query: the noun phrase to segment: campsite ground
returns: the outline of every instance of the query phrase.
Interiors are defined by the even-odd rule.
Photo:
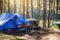
[[[0,33],[0,40],[60,40],[60,33],[53,33],[48,33],[48,30],[47,33],[39,33],[37,32],[33,33],[30,35],[24,33],[20,33],[15,35],[11,34],[8,34]],[[42,26],[42,20],[40,23],[40,26]],[[59,32],[60,30],[58,31]]]
[[[0,33],[0,40],[60,40],[60,33],[45,33],[33,32],[35,33],[31,33],[30,35],[23,33],[15,34],[11,35],[13,34],[8,34]]]

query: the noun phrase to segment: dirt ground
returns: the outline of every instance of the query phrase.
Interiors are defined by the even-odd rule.
[[[34,32],[29,35],[25,33],[19,33],[15,35],[16,34],[12,35],[6,34],[1,34],[0,32],[0,40],[60,40],[60,33],[55,32],[51,33],[48,33],[48,31],[43,33],[38,32]]]
[[[20,38],[28,40],[60,40],[60,31],[58,30],[54,30],[54,32],[50,32],[49,34],[48,29],[47,31],[46,28],[44,33],[38,32],[34,32],[30,34],[31,35],[25,34],[25,35],[20,37],[18,36],[15,37]]]
[[[60,40],[60,34],[56,33],[33,33],[30,35],[27,34],[21,37],[17,36],[15,37],[20,38],[28,40]]]

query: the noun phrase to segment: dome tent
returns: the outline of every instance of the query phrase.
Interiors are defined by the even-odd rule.
[[[60,29],[60,22],[54,22],[51,27],[51,28],[56,29]]]
[[[12,18],[14,17],[12,15],[14,14],[2,13],[4,14],[0,14],[0,30],[5,30],[11,28],[17,28],[18,25],[16,23]]]
[[[14,16],[17,16],[16,23],[19,24],[23,24],[23,23],[27,25],[29,24],[29,22],[19,14],[17,13],[15,13]]]
[[[11,28],[17,28],[18,26],[14,20],[10,19],[8,20],[7,20],[0,25],[0,30],[5,30]]]
[[[25,23],[27,26],[29,24],[28,20],[27,22],[26,19],[22,17],[22,16],[17,13],[13,14],[14,13],[2,13],[4,14],[0,14],[0,30],[5,30],[11,28],[17,28],[19,24],[21,24]],[[17,16],[17,19],[15,21],[15,16]]]

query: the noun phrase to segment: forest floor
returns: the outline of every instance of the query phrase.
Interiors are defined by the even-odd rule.
[[[54,32],[48,33],[48,31],[43,33],[38,32],[34,32],[29,35],[24,33],[20,33],[16,34],[12,35],[14,34],[8,34],[0,33],[0,40],[60,40],[60,32]]]

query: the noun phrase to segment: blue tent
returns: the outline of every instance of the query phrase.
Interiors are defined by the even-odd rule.
[[[29,24],[28,20],[27,22],[26,19],[22,17],[22,16],[17,13],[13,14],[14,13],[2,13],[4,14],[0,14],[0,30],[5,30],[11,28],[18,28],[16,27],[20,24],[24,24],[23,23],[27,25]],[[15,21],[15,16],[17,16],[17,19]]]
[[[15,14],[11,13],[4,13],[0,15],[0,21],[6,20],[10,18],[14,20],[17,24],[23,24],[21,23],[29,24],[28,20],[27,22],[26,19],[21,16],[20,14],[16,13]],[[16,22],[15,20],[14,16],[15,17],[16,15],[17,17]]]
[[[10,19],[8,20],[3,21],[2,25],[1,23],[0,26],[0,30],[6,30],[10,28],[17,28],[18,26],[14,20]],[[1,22],[2,22],[2,21],[1,20]]]
[[[30,23],[24,18],[22,16],[18,14],[14,14],[14,16],[17,16],[16,23],[19,24],[23,24],[23,23],[27,25]]]
[[[8,13],[3,13],[1,14],[0,15],[0,21],[6,20],[13,16],[15,14],[11,13],[10,14]]]
[[[17,28],[18,25],[16,23],[12,18],[13,18],[12,14],[11,14],[4,13],[0,15],[0,30],[5,30],[11,28]],[[12,16],[12,17],[11,18],[11,16]]]

